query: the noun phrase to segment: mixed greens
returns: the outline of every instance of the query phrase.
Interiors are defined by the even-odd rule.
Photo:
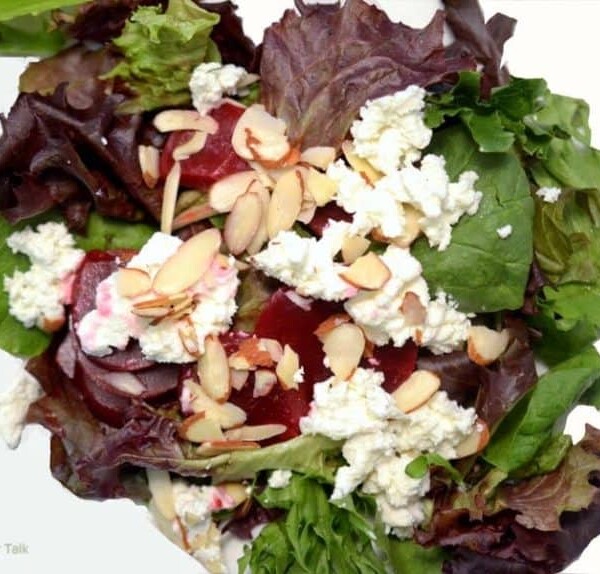
[[[30,406],[26,422],[40,424],[52,431],[52,474],[78,497],[99,499],[127,497],[146,504],[151,498],[144,469],[159,469],[204,485],[245,481],[252,493],[242,507],[220,516],[220,526],[245,537],[258,524],[268,523],[245,550],[239,573],[404,573],[545,573],[562,571],[600,532],[600,431],[589,426],[578,445],[563,433],[566,417],[576,405],[600,406],[600,356],[593,346],[600,333],[600,151],[592,147],[588,106],[584,101],[552,93],[542,79],[514,78],[502,65],[503,47],[514,31],[515,21],[499,13],[486,22],[476,0],[448,0],[423,30],[394,23],[380,10],[359,0],[348,0],[342,5],[307,5],[301,0],[267,31],[260,49],[246,36],[232,2],[108,0],[90,3],[61,1],[9,2],[0,15],[0,53],[6,56],[32,54],[43,57],[22,73],[18,100],[4,120],[0,144],[0,276],[28,268],[26,258],[11,251],[5,240],[16,231],[48,221],[64,221],[87,256],[77,278],[70,322],[89,310],[99,282],[144,245],[160,226],[166,193],[162,184],[172,169],[171,153],[182,141],[155,128],[153,117],[166,108],[191,108],[189,84],[193,69],[203,63],[236,64],[261,77],[251,92],[242,94],[233,109],[259,101],[269,113],[286,123],[289,140],[298,152],[318,145],[334,148],[337,156],[361,107],[368,101],[417,85],[427,89],[425,121],[434,133],[426,152],[443,156],[452,182],[465,170],[476,171],[482,199],[477,213],[456,223],[448,250],[434,250],[423,236],[410,247],[432,292],[444,291],[479,325],[511,331],[511,343],[490,364],[476,364],[467,350],[435,355],[410,343],[386,357],[373,351],[394,391],[417,367],[435,374],[451,400],[474,409],[489,431],[489,443],[474,455],[453,462],[431,452],[416,459],[405,470],[414,479],[431,474],[427,520],[403,541],[386,530],[373,497],[359,491],[331,502],[335,473],[344,463],[340,442],[321,436],[299,436],[298,420],[308,412],[314,384],[328,377],[314,329],[342,308],[317,300],[303,310],[289,302],[277,282],[252,269],[242,271],[234,326],[224,347],[239,349],[242,331],[301,347],[312,362],[300,390],[280,393],[263,411],[240,389],[231,396],[263,423],[290,423],[291,435],[253,450],[203,453],[181,435],[180,389],[190,366],[154,365],[167,391],[145,400],[90,398],[91,367],[69,322],[57,334],[23,327],[9,312],[8,294],[0,289],[0,348],[28,360],[27,369],[40,382],[46,395]],[[220,180],[222,164],[205,154],[201,168],[182,161],[183,176],[199,182]],[[139,146],[150,146],[162,153],[158,185],[151,186],[140,165]],[[224,215],[212,215],[182,227],[176,232],[185,240],[207,229],[227,227]],[[345,216],[320,205],[312,221],[294,224],[299,235],[320,237],[318,220]],[[206,205],[207,183],[194,186],[176,214]],[[266,483],[270,470],[292,470],[290,483],[279,489]],[[444,22],[453,29],[455,42],[443,46]],[[540,189],[561,190],[550,202]],[[499,229],[510,225],[509,236],[499,240]],[[539,377],[536,359],[549,368]],[[386,246],[373,241],[373,254]]]

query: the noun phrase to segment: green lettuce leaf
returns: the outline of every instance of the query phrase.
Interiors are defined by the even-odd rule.
[[[433,292],[441,289],[457,300],[461,309],[467,312],[486,312],[521,308],[533,255],[532,235],[533,201],[530,196],[528,180],[515,153],[481,153],[466,128],[458,125],[437,131],[428,152],[445,156],[447,172],[455,180],[462,171],[474,170],[480,177],[475,187],[484,194],[478,213],[472,217],[466,216],[454,227],[451,245],[443,253],[430,248],[425,238],[417,241],[413,248],[413,255],[423,264],[423,273]],[[505,240],[498,238],[497,229],[508,224],[512,225],[513,233]]]
[[[450,478],[459,485],[463,483],[463,479],[460,473],[447,459],[436,453],[427,453],[416,458],[406,467],[405,471],[408,476],[412,478],[419,479],[423,478],[427,473],[431,467],[439,467],[445,470]]]
[[[104,217],[94,212],[89,217],[85,236],[76,236],[76,242],[78,247],[86,251],[96,250],[129,249],[139,250],[150,238],[157,230],[153,227],[147,224],[126,222]]]
[[[0,56],[50,56],[62,49],[66,43],[66,38],[62,32],[53,27],[48,14],[42,14],[37,16],[27,15],[5,22],[0,23]],[[4,17],[4,7],[0,16],[0,22]]]
[[[386,549],[387,556],[394,573],[399,574],[441,574],[444,561],[445,561],[449,554],[443,548],[435,547],[426,548],[410,540],[405,540],[401,541],[388,536],[388,543]]]
[[[78,5],[86,3],[87,0],[3,0],[0,12],[0,22],[11,20],[18,17],[30,15],[37,15],[47,11],[65,7]]]
[[[502,423],[484,453],[484,458],[491,464],[508,473],[513,472],[528,464],[535,458],[541,447],[550,439],[557,421],[563,417],[582,396],[600,377],[600,354],[591,346],[572,358],[560,364],[541,377],[538,383],[528,395],[521,400]]]
[[[188,104],[191,98],[188,86],[192,71],[199,64],[205,61],[220,61],[217,47],[210,38],[211,31],[220,21],[219,15],[200,8],[191,0],[170,0],[167,10],[163,14],[161,8],[155,6],[138,8],[126,25],[120,37],[113,41],[124,55],[124,60],[103,77],[121,80],[136,94],[135,98],[124,103],[120,110],[129,113],[151,110],[162,107]]]

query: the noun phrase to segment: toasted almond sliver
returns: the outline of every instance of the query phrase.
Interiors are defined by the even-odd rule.
[[[356,172],[360,173],[365,180],[372,185],[382,178],[384,175],[377,170],[367,161],[357,156],[354,150],[354,146],[352,142],[346,141],[342,143],[342,150],[346,159],[349,164]]]
[[[138,148],[138,157],[144,183],[150,188],[154,188],[158,182],[160,175],[160,153],[158,149],[153,146],[146,146],[140,145]]]
[[[469,330],[467,349],[469,358],[475,363],[479,365],[485,366],[490,364],[497,360],[505,351],[510,341],[510,333],[506,328],[500,332],[495,331],[484,326],[472,326]]]
[[[280,424],[264,424],[266,425],[244,426],[229,430],[225,432],[225,438],[228,440],[251,441],[257,441],[257,442],[269,439],[287,432],[287,426]]]
[[[250,361],[245,357],[238,353],[235,353],[228,358],[228,362],[230,369],[245,371],[253,370],[257,367],[249,362]]]
[[[193,206],[183,211],[174,218],[172,226],[173,230],[176,231],[194,223],[207,219],[219,213],[207,204],[199,205]]]
[[[230,369],[230,377],[231,387],[239,392],[243,388],[248,380],[249,376],[249,370],[244,370]]]
[[[263,397],[269,394],[276,384],[278,379],[276,374],[268,370],[260,369],[255,372],[255,376],[253,392],[253,398]]]
[[[322,341],[324,336],[340,325],[350,322],[351,320],[350,316],[344,313],[340,313],[331,316],[321,323],[313,333]]]
[[[472,433],[455,448],[456,455],[455,458],[464,458],[475,454],[482,451],[486,447],[489,442],[490,436],[489,429],[487,423],[481,419],[478,419],[475,424]]]
[[[237,355],[242,357],[246,360],[250,367],[273,367],[274,362],[269,350],[261,345],[261,340],[255,337],[252,337],[241,341],[238,353],[231,356],[233,357]]]
[[[410,326],[422,325],[425,321],[426,317],[426,308],[421,302],[418,296],[413,292],[409,291],[405,295],[400,308],[401,313],[404,315],[405,321]]]
[[[292,170],[278,181],[273,191],[269,208],[267,220],[267,227],[269,238],[273,238],[281,231],[285,231],[292,228],[301,210],[303,198],[303,184],[301,170]]]
[[[249,499],[249,488],[245,485],[241,483],[223,483],[225,484],[220,484],[217,488],[224,491],[229,498],[233,499],[235,506],[238,506]]]
[[[120,268],[117,273],[116,284],[117,292],[121,297],[132,298],[147,293],[151,288],[152,281],[148,273],[142,270],[134,268]]]
[[[190,156],[200,152],[205,146],[208,137],[208,133],[199,131],[194,133],[190,139],[173,150],[172,156],[175,161],[182,161],[188,159]]]
[[[209,191],[209,203],[212,208],[221,213],[226,213],[232,210],[237,199],[248,191],[253,182],[259,180],[256,171],[250,170],[229,175],[213,184]]]
[[[350,236],[345,238],[342,247],[342,259],[346,265],[352,265],[357,259],[365,254],[370,246],[370,241],[364,237],[358,236]]]
[[[212,441],[202,444],[196,451],[199,456],[204,456],[209,457],[229,452],[251,450],[260,449],[260,444],[255,442],[243,441],[223,440],[225,441]]]
[[[319,169],[326,170],[330,164],[334,162],[336,157],[336,153],[335,148],[326,146],[317,146],[315,147],[308,148],[302,152],[300,161],[307,163]]]
[[[331,201],[338,191],[338,186],[333,180],[326,175],[321,173],[316,170],[311,168],[306,175],[306,186],[308,191],[318,206],[322,207]]]
[[[115,372],[108,372],[102,379],[119,391],[128,395],[135,397],[142,395],[146,391],[146,387],[141,383],[140,379],[130,372]]]
[[[365,348],[365,338],[361,329],[357,326],[351,323],[343,323],[324,335],[322,339],[324,352],[329,362],[330,369],[337,379],[344,381],[348,379],[358,366],[362,358]]]
[[[180,246],[176,252],[165,262],[156,275],[153,282],[153,289],[158,293],[167,295],[179,293],[190,287],[202,278],[211,265],[220,248],[221,242],[221,235],[219,230],[212,228],[194,236]]]
[[[204,413],[205,417],[213,420],[218,423],[221,428],[225,429],[237,427],[245,423],[247,416],[244,410],[231,403],[220,403],[210,398],[199,384],[189,380],[185,380],[184,385],[192,396],[191,405],[191,409],[196,413]]]
[[[172,232],[173,222],[181,175],[181,166],[179,162],[175,162],[168,174],[165,181],[162,203],[161,220],[161,232],[169,234]]]
[[[204,132],[213,135],[219,130],[219,125],[213,118],[207,115],[201,115],[199,112],[190,110],[166,110],[156,115],[153,122],[156,129],[163,133],[178,131],[191,130]]]
[[[383,261],[377,254],[371,252],[366,255],[360,257],[345,270],[340,275],[345,281],[358,288],[366,290],[374,290],[381,289],[391,277],[391,273],[389,269]]]
[[[258,231],[261,222],[262,214],[262,202],[258,195],[253,193],[246,193],[238,198],[233,208],[226,221],[224,231],[224,240],[231,254],[236,255],[243,253],[250,244]]]
[[[230,394],[231,390],[229,375],[230,374],[227,356],[225,350],[217,337],[210,336],[205,341],[205,351],[198,361],[198,374],[200,381],[202,387],[209,397],[218,402],[222,402],[226,401]]]
[[[252,240],[246,250],[248,254],[253,255],[259,252],[263,246],[269,239],[267,225],[270,201],[271,199],[270,194],[266,187],[259,181],[255,181],[249,188],[248,193],[254,193],[259,197],[261,204],[261,217],[258,229]]]
[[[164,307],[146,307],[138,309],[133,307],[131,312],[135,315],[141,317],[149,319],[155,319],[162,318],[166,317],[169,313],[169,309]]]
[[[166,520],[173,521],[176,517],[176,513],[173,492],[172,484],[169,472],[164,470],[150,469],[146,469],[146,473],[148,482],[148,486],[154,503],[157,509]]]
[[[393,244],[403,248],[408,248],[420,235],[422,231],[420,221],[424,217],[423,213],[410,205],[404,205],[404,214],[405,218],[404,231],[402,235],[391,239],[390,240]]]
[[[179,434],[182,438],[191,442],[202,443],[207,441],[220,440],[224,440],[224,435],[222,430],[218,423],[214,420],[206,417],[204,413],[198,413],[186,418],[181,424],[179,428]]]
[[[37,327],[46,333],[51,334],[58,332],[64,325],[66,320],[64,316],[62,317],[55,317],[49,318],[44,316],[40,318],[39,317],[37,323]]]
[[[405,413],[409,413],[417,409],[427,403],[440,388],[440,380],[438,376],[430,371],[422,370],[417,370],[404,382],[398,388],[392,395],[398,408]]]
[[[261,338],[259,341],[259,348],[267,351],[275,363],[279,361],[283,355],[283,348],[281,344],[277,340],[268,338]]]
[[[290,346],[286,344],[283,351],[283,355],[276,368],[276,374],[279,381],[284,390],[298,390],[298,383],[294,380],[296,372],[300,369],[300,361],[299,356]]]
[[[182,344],[187,352],[194,357],[200,357],[200,347],[196,331],[193,325],[190,321],[178,329],[178,334],[181,340]]]
[[[153,294],[149,297],[137,301],[133,304],[133,308],[137,310],[160,307],[169,310],[178,305],[185,302],[187,305],[192,299],[187,293],[176,293],[171,295],[162,295],[156,296]]]

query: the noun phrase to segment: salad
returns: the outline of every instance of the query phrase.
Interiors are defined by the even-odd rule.
[[[233,537],[246,541],[238,566],[240,573],[560,572],[600,533],[600,430],[590,426],[576,445],[564,431],[565,418],[576,405],[600,406],[600,356],[594,348],[600,326],[599,151],[592,147],[586,102],[550,92],[545,80],[513,77],[502,61],[504,43],[513,35],[515,20],[499,13],[486,22],[476,0],[449,0],[424,28],[408,28],[362,0],[312,5],[300,0],[266,31],[260,47],[248,38],[232,2],[114,0],[92,2],[11,2],[0,17],[0,53],[38,56],[20,78],[20,95],[5,119],[0,140],[1,348],[26,361],[11,391],[0,399],[0,433],[15,448],[26,424],[38,424],[51,431],[51,474],[78,497],[97,500],[125,497],[147,507],[161,533],[213,573],[225,572],[223,542]],[[455,36],[448,45],[442,41],[446,23]]]

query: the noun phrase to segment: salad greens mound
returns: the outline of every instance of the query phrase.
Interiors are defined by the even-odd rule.
[[[40,424],[51,431],[51,472],[78,497],[101,500],[126,497],[149,507],[164,534],[216,574],[222,531],[247,540],[238,572],[271,573],[545,574],[564,570],[600,532],[600,430],[588,426],[577,444],[565,432],[566,417],[579,405],[600,408],[600,355],[593,346],[600,336],[600,150],[593,148],[586,102],[552,92],[543,79],[516,78],[502,64],[503,47],[515,31],[516,20],[498,13],[486,22],[477,0],[448,0],[422,30],[391,21],[383,11],[360,0],[324,5],[299,1],[266,31],[260,48],[249,39],[232,2],[121,0],[88,1],[8,1],[0,14],[0,55],[38,55],[21,76],[18,99],[3,120],[0,141],[0,240],[0,348],[22,359],[43,391],[17,423]],[[362,205],[345,208],[330,166],[351,178],[352,189],[375,194],[376,182],[399,173],[380,173],[358,149],[354,125],[373,101],[406,92],[421,94],[422,109],[409,109],[428,137],[409,169],[421,173],[427,155],[437,156],[451,186],[473,171],[475,207],[456,211],[447,249],[436,249],[420,226],[412,239],[385,236],[380,222],[328,252],[335,230],[352,230]],[[36,255],[12,249],[10,236],[39,232],[48,221],[65,225],[82,257],[78,266],[59,278],[63,321],[52,329],[28,328],[16,318],[7,283],[31,270]],[[434,415],[468,419],[467,439],[442,436],[434,448],[402,449],[383,440],[417,432],[407,422],[436,397],[444,404]],[[344,395],[332,409],[327,394],[353,382],[357,373],[365,396],[384,412],[370,428],[368,405],[348,419],[346,426],[368,425],[354,434],[345,428],[312,433],[306,420],[325,410],[345,412]],[[125,344],[105,354],[90,346],[79,326],[92,315],[94,335],[116,311],[115,299],[131,315]],[[234,286],[224,326],[198,340],[193,316],[205,297],[229,281]],[[398,302],[384,290],[400,277],[407,284],[398,313],[408,334],[401,343],[376,320]],[[153,328],[161,345],[166,335],[176,337],[184,360],[160,360],[146,352],[138,331]],[[364,488],[376,473],[374,461],[366,476],[351,475],[367,458],[394,459],[399,475],[376,476],[386,488]],[[402,393],[415,384],[415,372],[436,383],[425,401],[401,409]],[[399,511],[411,527],[391,526],[389,500],[406,484],[414,488]],[[184,286],[177,290],[157,279],[179,253]],[[326,278],[339,288],[312,298],[302,284]],[[414,278],[386,265],[392,253],[418,268]],[[190,246],[214,239],[209,258],[189,260]],[[343,300],[373,303],[376,310],[363,319]],[[426,343],[430,334],[451,339],[448,353]],[[15,417],[13,400],[0,398],[0,416]],[[411,201],[398,199],[404,218],[418,210]],[[331,334],[345,332],[336,357]],[[451,27],[455,40],[444,46],[444,24]],[[172,250],[160,260],[157,246],[161,241]],[[353,364],[352,349],[358,339],[360,351]],[[185,282],[204,263],[203,275]],[[342,475],[354,488],[339,489]],[[285,267],[297,254],[298,268]],[[201,327],[214,319],[207,311]]]

